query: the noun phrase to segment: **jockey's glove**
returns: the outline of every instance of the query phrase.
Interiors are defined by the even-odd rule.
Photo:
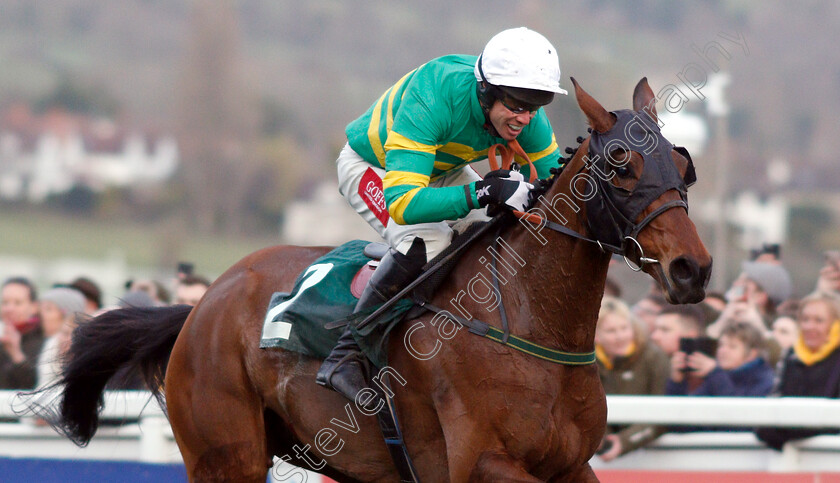
[[[525,211],[530,202],[529,195],[534,186],[525,181],[524,177],[518,170],[509,170],[500,169],[489,172],[482,180],[475,181],[475,191],[480,207],[491,205],[503,206],[514,210]]]

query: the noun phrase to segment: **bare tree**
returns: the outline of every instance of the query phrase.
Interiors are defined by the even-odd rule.
[[[232,0],[192,0],[191,6],[190,33],[178,91],[179,107],[179,141],[182,152],[184,185],[187,193],[187,220],[203,231],[233,233],[240,232],[246,185],[253,164],[251,147],[256,139],[257,129],[252,97],[240,52],[241,41],[238,23],[238,13]]]

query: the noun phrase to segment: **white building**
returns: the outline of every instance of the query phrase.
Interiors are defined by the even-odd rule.
[[[42,201],[50,195],[64,193],[79,184],[100,192],[106,188],[163,182],[173,175],[178,165],[178,151],[176,142],[172,136],[152,136],[137,131],[125,130],[108,119],[93,119],[60,111],[52,111],[36,117],[26,106],[14,106],[0,115],[0,199]]]

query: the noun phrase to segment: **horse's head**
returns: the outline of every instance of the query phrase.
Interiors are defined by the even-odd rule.
[[[711,272],[712,260],[687,213],[687,189],[696,179],[693,163],[687,151],[675,146],[662,136],[655,108],[655,97],[645,77],[636,86],[633,97],[633,110],[607,111],[573,80],[578,104],[587,117],[592,130],[591,138],[585,139],[566,169],[577,173],[575,177],[585,176],[589,189],[572,189],[576,192],[585,193],[586,222],[588,234],[605,247],[622,255],[657,280],[667,299],[673,303],[696,303],[703,299]],[[573,178],[572,183],[581,182]]]

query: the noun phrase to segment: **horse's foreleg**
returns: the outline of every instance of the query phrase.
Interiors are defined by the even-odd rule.
[[[530,483],[543,481],[530,474],[523,468],[521,464],[506,454],[498,452],[484,452],[479,457],[469,477],[469,482],[494,482],[498,481],[513,482],[526,482]]]

